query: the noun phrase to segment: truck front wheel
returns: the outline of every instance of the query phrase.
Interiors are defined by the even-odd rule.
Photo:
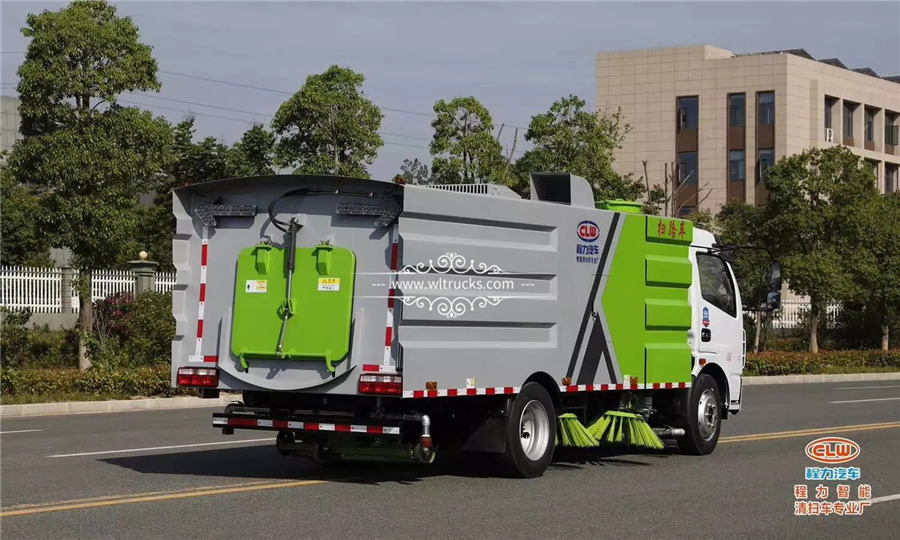
[[[524,385],[514,401],[505,427],[506,451],[498,457],[501,470],[509,475],[526,478],[540,477],[551,462],[555,446],[556,431],[555,410],[549,394],[540,384],[531,382]]]
[[[720,433],[722,413],[723,408],[720,391],[713,377],[705,373],[701,373],[695,380],[689,393],[686,415],[685,436],[678,438],[678,445],[682,452],[693,455],[708,455],[713,451],[717,444]]]

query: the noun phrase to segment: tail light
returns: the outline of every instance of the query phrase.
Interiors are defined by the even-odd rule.
[[[366,374],[360,375],[358,386],[359,393],[364,394],[395,395],[402,395],[402,376],[396,375]]]
[[[180,367],[177,373],[177,386],[208,387],[218,387],[218,368],[208,368]]]

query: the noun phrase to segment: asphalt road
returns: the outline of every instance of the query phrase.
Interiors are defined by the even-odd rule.
[[[51,539],[86,538],[224,538],[287,537],[311,538],[488,537],[515,538],[563,537],[686,538],[695,536],[773,538],[897,538],[900,511],[900,382],[754,386],[745,388],[745,410],[725,422],[721,444],[710,457],[689,457],[673,453],[576,456],[563,456],[541,478],[525,481],[474,475],[469,463],[458,461],[438,466],[352,465],[326,469],[301,458],[284,458],[277,454],[267,432],[238,432],[229,438],[210,427],[210,409],[79,415],[3,420],[0,430],[0,534],[5,538]],[[808,441],[826,435],[846,436],[861,445],[861,456],[847,465],[861,467],[861,480],[849,481],[854,500],[859,483],[870,483],[875,502],[859,516],[794,516],[794,484],[807,484],[812,499],[817,482],[804,481],[804,467],[818,465],[803,454]],[[835,482],[823,482],[831,487],[827,501],[836,501]]]

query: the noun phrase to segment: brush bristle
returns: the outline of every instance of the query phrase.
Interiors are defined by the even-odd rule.
[[[594,423],[586,431],[601,444],[622,444],[627,446],[660,450],[664,448],[663,442],[647,423],[642,415],[623,411],[607,411]]]
[[[588,432],[574,414],[567,413],[559,416],[558,421],[559,429],[556,444],[561,446],[576,447],[593,447],[599,445],[599,441]]]

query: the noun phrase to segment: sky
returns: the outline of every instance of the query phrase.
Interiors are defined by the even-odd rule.
[[[324,71],[334,63],[365,74],[364,93],[385,111],[382,130],[385,143],[370,171],[375,179],[389,180],[407,157],[430,163],[431,113],[435,100],[472,95],[491,111],[497,127],[506,124],[501,139],[508,150],[519,127],[516,158],[529,146],[521,139],[532,116],[547,110],[558,98],[574,93],[595,107],[595,56],[598,52],[709,43],[738,53],[801,48],[818,58],[840,58],[849,68],[870,67],[881,75],[900,75],[900,1],[873,2],[668,2],[327,2],[283,1],[231,2],[114,2],[121,15],[130,16],[139,28],[141,41],[152,46],[160,68],[161,93],[125,95],[121,101],[151,110],[176,122],[193,112],[199,137],[214,136],[231,145],[255,122],[268,124],[279,105],[301,86],[308,75]],[[15,95],[16,72],[28,43],[20,32],[28,13],[61,9],[65,3],[4,1],[0,5],[0,88],[4,95]],[[202,79],[213,79],[257,87],[250,89]]]

